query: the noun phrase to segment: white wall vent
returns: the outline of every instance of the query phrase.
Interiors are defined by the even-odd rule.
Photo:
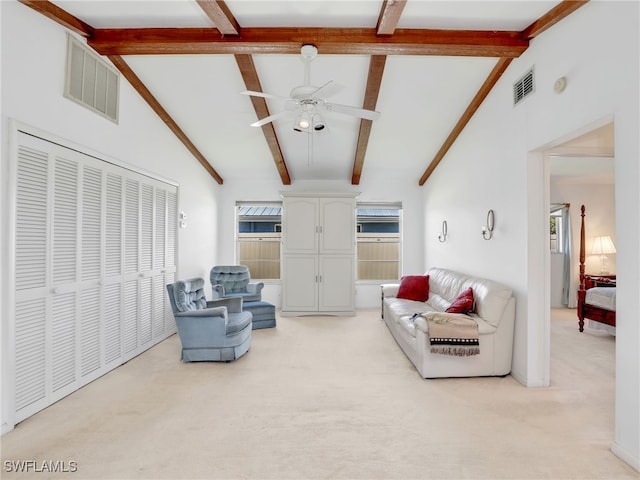
[[[64,96],[100,114],[118,124],[119,86],[119,73],[101,59],[92,51],[72,35],[68,34],[66,75]]]
[[[535,91],[534,75],[534,71],[533,66],[529,71],[524,74],[519,80],[514,83],[513,88],[513,92],[514,106],[518,104],[522,100]]]

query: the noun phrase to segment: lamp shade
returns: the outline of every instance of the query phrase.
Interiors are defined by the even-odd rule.
[[[592,245],[591,254],[596,255],[605,255],[609,254],[616,253],[616,250],[610,236],[601,236],[595,237]]]

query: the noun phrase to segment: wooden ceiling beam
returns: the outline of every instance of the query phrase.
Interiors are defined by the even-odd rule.
[[[379,17],[376,30],[378,35],[390,35],[394,34],[396,28],[401,15],[406,5],[406,0],[384,0]]]
[[[420,187],[424,184],[446,154],[484,100],[510,64],[512,60],[511,58],[501,58],[497,63],[467,108],[454,127],[434,158],[429,165],[422,176],[419,181]]]
[[[286,185],[291,185],[291,180],[286,163],[283,156],[275,130],[272,121],[261,127],[283,184]],[[251,55],[241,55],[237,54],[235,58],[246,86],[247,90],[262,92],[262,88],[259,79],[256,68]],[[250,96],[251,101],[258,118],[262,119],[270,115],[267,104],[265,99],[261,97]]]
[[[108,56],[109,59],[147,103],[152,109],[186,147],[189,151],[219,184],[223,185],[223,179],[200,152],[168,113],[157,100],[124,60],[119,56]]]
[[[224,1],[220,0],[197,0],[197,2],[202,9],[223,36],[236,36],[240,34],[240,27],[230,10]]]
[[[96,29],[47,0],[19,0],[19,2],[31,8],[61,25],[70,30],[84,37],[92,37]]]
[[[579,8],[586,4],[589,0],[578,1],[570,0],[564,0],[557,5],[522,31],[521,36],[523,39],[528,41],[534,38],[572,13]]]
[[[88,40],[89,45],[103,55],[204,54],[299,54],[302,44],[312,44],[316,46],[319,54],[409,55],[432,55],[518,58],[528,46],[529,42],[521,38],[520,32],[502,31],[436,30],[412,29],[395,29],[393,36],[378,36],[375,28],[243,28],[238,37],[220,37],[218,30],[213,28],[136,28],[132,29],[98,29]]]
[[[371,56],[368,77],[363,105],[363,108],[369,110],[375,110],[380,89],[386,61],[386,56]],[[354,185],[359,185],[364,163],[370,134],[373,122],[370,120],[362,119],[360,125],[351,183]]]

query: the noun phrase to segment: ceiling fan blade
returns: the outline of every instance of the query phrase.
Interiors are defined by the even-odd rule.
[[[376,120],[380,117],[380,112],[344,105],[325,102],[324,107],[326,110],[353,116],[369,120]]]
[[[240,94],[251,96],[253,96],[271,99],[287,100],[291,100],[287,97],[284,97],[267,93],[254,91],[244,91]]]
[[[252,127],[260,127],[279,118],[280,118],[289,114],[289,111],[285,110],[272,115],[271,115],[251,124]]]

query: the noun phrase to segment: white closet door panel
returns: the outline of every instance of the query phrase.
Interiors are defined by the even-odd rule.
[[[152,337],[152,280],[149,276],[140,280],[140,318],[139,345],[143,346],[151,341]]]
[[[34,288],[45,287],[46,283],[47,222],[48,158],[47,153],[21,146],[18,151],[16,179],[16,213],[15,240],[16,244],[15,255],[15,290],[28,290],[32,294]]]
[[[81,293],[80,337],[80,368],[82,377],[86,376],[97,370],[101,367],[101,335],[100,326],[101,322],[100,313],[100,302],[101,288],[97,287],[84,290]]]
[[[106,180],[105,235],[105,276],[112,276],[122,274],[122,243],[123,197],[122,176],[112,173],[108,173]]]
[[[71,292],[53,296],[51,302],[51,325],[52,329],[51,336],[52,387],[54,392],[76,381],[77,377],[76,364],[77,359],[76,340],[76,333],[77,329],[76,320],[77,316],[76,311],[76,292]]]
[[[168,294],[166,290],[166,285],[175,282],[175,272],[165,274],[164,300],[165,324],[165,332],[168,334],[176,333],[177,329],[174,316],[170,304]]]
[[[134,273],[138,272],[139,258],[139,198],[139,182],[128,178],[127,177],[125,189],[125,202],[124,206],[125,214],[125,235],[124,239],[125,261],[125,273]]]
[[[61,283],[75,282],[77,277],[77,236],[78,210],[78,163],[72,160],[56,157],[54,163],[54,194],[53,217],[53,259],[52,280],[54,284]]]
[[[122,323],[121,313],[122,309],[121,294],[121,284],[112,284],[105,287],[104,292],[104,347],[105,363],[109,364],[121,358],[122,354]]]
[[[153,250],[153,223],[154,218],[153,213],[154,201],[153,186],[143,183],[141,191],[141,216],[140,220],[141,226],[141,246],[140,271],[144,272],[152,270]]]
[[[176,246],[177,224],[177,193],[175,187],[167,192],[167,241],[165,262],[165,266],[170,267],[174,267],[176,263]]]
[[[102,243],[102,220],[103,216],[102,209],[102,186],[103,172],[96,168],[89,166],[84,166],[82,172],[82,227],[81,231],[82,239],[81,266],[81,277],[82,281],[99,279],[101,273]]]
[[[15,398],[16,410],[18,411],[44,398],[46,394],[46,315],[46,302],[44,298],[15,303]]]
[[[135,352],[138,346],[139,329],[138,318],[139,302],[138,287],[139,281],[136,279],[132,280],[128,280],[124,282],[123,309],[124,320],[123,329],[123,341],[124,353],[129,354]]]
[[[154,242],[153,269],[162,269],[165,265],[166,230],[166,207],[167,209],[166,202],[167,198],[166,191],[162,188],[156,187],[155,192],[155,215]]]
[[[165,285],[164,274],[153,276],[152,283],[153,292],[152,301],[152,335],[154,339],[156,339],[164,335],[165,318],[164,315],[165,303],[164,299],[166,295],[165,290]]]

